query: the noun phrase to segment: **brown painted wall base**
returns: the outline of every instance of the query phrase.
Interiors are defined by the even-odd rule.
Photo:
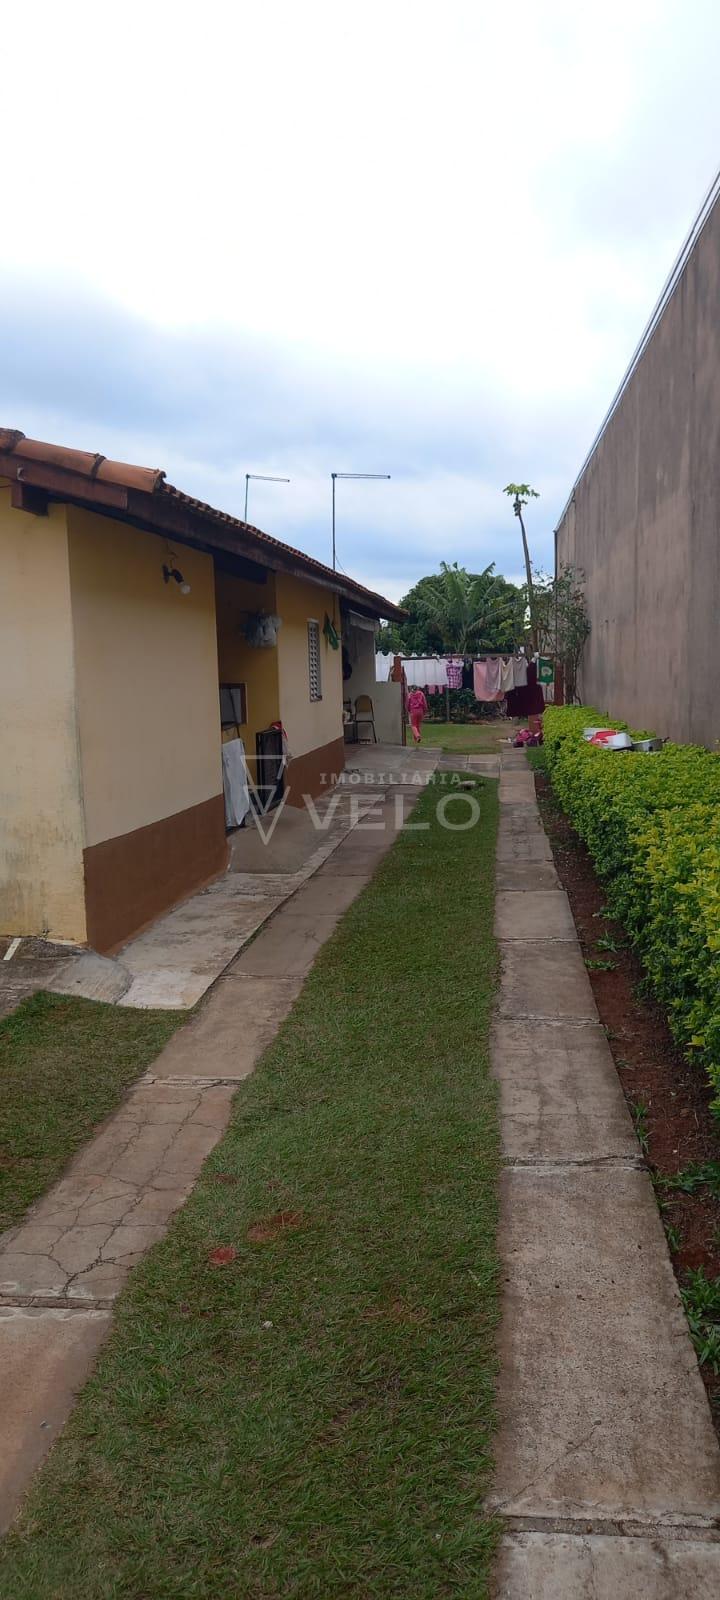
[[[178,901],[198,889],[226,867],[228,850],[226,839],[223,794],[218,794],[209,800],[123,836],[104,841],[84,851],[85,888],[88,943],[95,949],[103,953],[121,944]]]
[[[342,773],[345,765],[345,742],[341,737],[324,746],[309,752],[290,761],[285,776],[288,804],[301,807],[303,803],[303,795],[317,796],[332,782],[332,775]]]

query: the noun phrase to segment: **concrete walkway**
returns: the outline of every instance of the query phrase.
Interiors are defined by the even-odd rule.
[[[496,1596],[511,1600],[715,1600],[720,1591],[720,1453],[675,1282],[648,1172],[644,1167],[582,958],[567,897],[560,887],[535,800],[533,779],[523,752],[506,752],[501,759],[496,925],[502,957],[502,980],[493,1041],[493,1067],[499,1081],[505,1166],[502,1182],[500,1243],[504,1294],[496,1471],[490,1508],[503,1515],[507,1528],[496,1572]]]
[[[236,1085],[248,1076],[290,1009],[317,954],[393,842],[419,792],[416,776],[429,777],[437,753],[396,760],[394,787],[376,784],[388,766],[365,754],[364,777],[371,807],[360,823],[335,844],[322,865],[274,914],[257,936],[227,967],[196,1016],[173,1036],[160,1056],[48,1194],[35,1205],[23,1222],[0,1238],[0,1415],[3,1421],[3,1449],[0,1453],[0,1533],[11,1520],[30,1479],[69,1414],[76,1393],[88,1373],[110,1325],[113,1304],[134,1264],[166,1231],[173,1214],[187,1197],[207,1156],[225,1130]]]

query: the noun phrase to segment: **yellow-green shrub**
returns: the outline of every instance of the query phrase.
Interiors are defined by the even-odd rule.
[[[655,994],[666,1009],[675,1036],[682,1047],[702,1059],[716,1094],[715,1108],[720,1111],[720,758],[704,748],[669,744],[657,755],[600,751],[581,740],[585,726],[624,726],[605,719],[592,708],[547,708],[543,721],[548,770],[559,799],[588,848],[607,890],[609,905],[622,921],[640,954]]]

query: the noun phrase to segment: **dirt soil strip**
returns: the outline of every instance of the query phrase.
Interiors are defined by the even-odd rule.
[[[711,1093],[702,1073],[686,1061],[676,1047],[662,1011],[646,992],[641,964],[629,945],[621,925],[607,914],[604,893],[588,851],[557,802],[548,778],[538,771],[535,776],[536,794],[560,882],[568,895],[599,1016],[605,1029],[615,1066],[653,1178],[671,1177],[694,1163],[720,1162],[720,1127],[710,1108]],[[682,1287],[688,1270],[703,1267],[709,1279],[720,1275],[720,1199],[704,1184],[691,1194],[660,1187],[661,1212],[676,1277]],[[708,1393],[715,1428],[720,1436],[720,1377],[705,1363],[700,1369]]]

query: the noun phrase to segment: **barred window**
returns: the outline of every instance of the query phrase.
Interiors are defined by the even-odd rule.
[[[320,643],[320,623],[310,619],[307,624],[308,640],[309,695],[311,701],[318,701],[322,699]]]

